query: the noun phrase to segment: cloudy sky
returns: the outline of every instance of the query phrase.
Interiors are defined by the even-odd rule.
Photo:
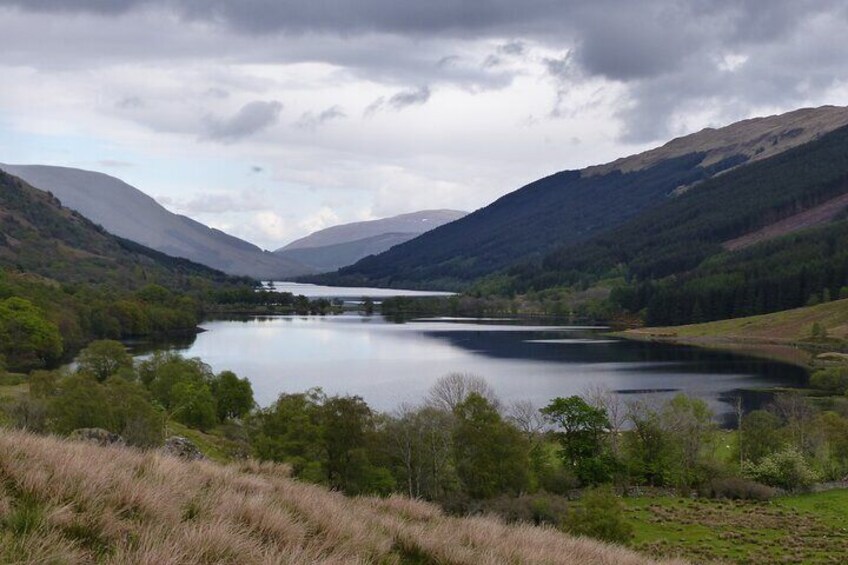
[[[424,2],[375,0],[0,0],[0,162],[55,164],[99,170],[122,178],[173,209],[270,249],[326,225],[431,208],[476,209],[530,181],[559,170],[604,162],[660,144],[675,136],[753,116],[771,114],[800,107],[848,103],[848,0],[591,0],[431,0]]]

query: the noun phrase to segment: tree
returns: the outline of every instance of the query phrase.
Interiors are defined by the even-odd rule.
[[[326,458],[322,435],[321,406],[327,398],[320,389],[312,389],[306,393],[290,394],[283,394],[270,406],[255,413],[248,419],[247,426],[255,454],[261,459],[290,463],[296,477],[313,482],[327,482],[324,470]]]
[[[122,436],[128,445],[143,447],[150,447],[162,444],[164,428],[164,414],[152,405],[149,392],[136,382],[131,382],[116,376],[108,377],[103,386],[110,416],[110,420],[107,429]]]
[[[321,425],[322,437],[326,454],[326,469],[329,485],[350,494],[359,494],[373,492],[389,493],[393,487],[393,480],[388,470],[374,465],[372,461],[375,443],[375,427],[374,414],[361,397],[355,396],[335,396],[326,400],[321,408]]]
[[[687,486],[699,480],[698,471],[706,456],[705,450],[711,445],[715,426],[712,420],[714,414],[703,400],[678,394],[664,405],[660,415],[662,426],[667,435],[670,446],[673,451],[673,457],[678,473],[678,481],[680,485]]]
[[[661,425],[659,413],[645,400],[628,402],[627,407],[627,416],[632,428],[632,433],[625,435],[625,449],[627,456],[627,463],[630,473],[652,486],[662,486],[669,481],[670,470],[672,466],[672,454],[667,436]]]
[[[9,368],[24,371],[50,366],[59,360],[63,351],[62,338],[56,325],[46,319],[42,311],[27,300],[16,297],[0,300],[0,355],[4,356]]]
[[[816,474],[809,466],[801,452],[791,446],[781,451],[767,455],[757,464],[748,463],[743,466],[743,473],[746,477],[764,484],[781,488],[792,491],[809,488],[818,478]]]
[[[474,498],[488,498],[504,493],[517,494],[526,489],[529,483],[529,444],[521,433],[503,420],[494,406],[480,394],[473,392],[453,411],[457,421],[453,436],[454,456],[457,473],[467,493]]]
[[[216,401],[218,420],[222,422],[228,419],[241,418],[248,414],[255,404],[252,387],[248,379],[239,379],[237,375],[230,371],[223,371],[212,381],[211,388]]]
[[[192,427],[202,430],[207,430],[216,424],[216,408],[214,398],[208,385],[204,382],[189,380],[179,380],[172,388],[170,393],[171,401],[170,408],[172,416],[178,421]]]
[[[609,486],[586,489],[578,506],[569,511],[565,524],[565,529],[575,535],[591,537],[613,543],[626,544],[630,541],[633,535],[633,527],[625,518],[625,506],[619,498],[614,494]]]
[[[613,461],[605,449],[604,440],[610,425],[605,411],[591,406],[579,396],[572,396],[567,398],[558,397],[540,411],[550,422],[558,427],[557,435],[562,447],[562,456],[566,464],[574,468],[579,478],[586,483],[604,482],[612,472]]]
[[[61,380],[58,385],[56,395],[49,400],[48,409],[52,428],[56,433],[65,434],[79,428],[110,428],[111,420],[110,406],[104,389],[92,375],[78,373],[69,376]]]
[[[453,440],[452,431],[454,422],[453,415],[428,406],[417,408],[403,406],[398,412],[396,416],[390,419],[384,430],[387,446],[398,482],[403,485],[407,495],[414,498],[422,497],[431,500],[439,500],[457,489],[457,481],[452,458]]]
[[[119,370],[132,367],[133,360],[123,344],[117,341],[109,340],[98,340],[93,342],[81,351],[78,357],[78,370],[92,374],[101,382],[105,381],[108,377],[116,374]]]
[[[743,417],[741,431],[742,439],[741,443],[742,447],[741,457],[742,461],[758,462],[764,457],[780,449],[784,441],[780,419],[772,413],[764,410],[754,410]]]
[[[481,376],[465,373],[450,373],[437,380],[431,388],[428,394],[427,403],[436,408],[448,412],[452,412],[472,394],[477,394],[486,399],[489,404],[499,410],[500,404],[493,389]]]

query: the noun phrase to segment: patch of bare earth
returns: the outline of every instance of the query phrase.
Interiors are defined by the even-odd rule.
[[[723,243],[723,247],[728,250],[734,251],[746,248],[756,244],[804,229],[822,225],[834,219],[837,215],[848,207],[848,193],[847,193],[815,207],[793,215],[756,231]]]

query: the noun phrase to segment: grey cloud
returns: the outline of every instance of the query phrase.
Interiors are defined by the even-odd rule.
[[[389,98],[388,100],[384,97],[379,97],[366,107],[363,113],[364,117],[369,117],[384,109],[389,108],[398,111],[413,105],[423,105],[431,98],[431,89],[427,86],[423,86],[416,89],[410,89],[398,92]]]
[[[144,101],[140,97],[134,96],[130,96],[121,99],[117,101],[115,105],[118,109],[123,109],[121,110],[140,108],[144,106]]]
[[[304,112],[295,124],[297,128],[313,130],[327,122],[332,120],[341,119],[347,117],[342,108],[338,105],[334,105],[316,114],[312,112]]]
[[[571,82],[597,76],[626,85],[629,95],[621,115],[628,140],[657,139],[669,134],[670,115],[704,104],[727,106],[733,114],[767,104],[787,107],[810,93],[810,86],[848,79],[844,35],[848,20],[846,0],[648,0],[627,3],[620,0],[480,0],[474,3],[452,0],[412,3],[383,0],[304,2],[287,0],[0,0],[0,5],[33,12],[84,12],[117,18],[137,8],[137,14],[165,13],[178,16],[177,22],[200,21],[205,26],[183,26],[179,32],[159,32],[156,42],[140,41],[115,42],[101,22],[92,22],[93,38],[89,41],[83,33],[74,42],[45,36],[38,40],[50,42],[48,47],[28,46],[39,51],[42,65],[56,64],[56,60],[97,62],[112,57],[152,58],[156,56],[221,57],[259,62],[323,61],[336,65],[366,79],[385,84],[454,84],[472,91],[505,87],[515,77],[493,58],[484,66],[445,53],[464,53],[456,46],[478,39],[503,41],[492,57],[524,57],[537,44],[560,52],[569,51],[571,59],[558,66],[552,58],[542,62],[555,80],[554,88],[560,99]],[[427,101],[428,95],[420,93],[374,101],[365,114]],[[729,53],[745,54],[750,59],[738,76],[716,69],[716,60]],[[32,65],[16,36],[9,38],[0,59]],[[801,37],[813,45],[826,38],[836,42],[824,56],[810,57]],[[227,42],[208,37],[197,30],[210,30],[207,34],[226,33]],[[67,25],[79,25],[77,19],[68,19]]]
[[[498,52],[506,55],[513,56],[519,56],[524,54],[526,46],[524,42],[520,41],[512,41],[498,47]]]
[[[206,121],[207,130],[206,134],[207,138],[224,142],[234,142],[252,135],[276,123],[284,105],[277,101],[254,101],[244,105],[236,114],[228,118],[208,117]]]
[[[415,105],[423,105],[431,98],[431,91],[429,87],[425,85],[415,89],[407,90],[396,93],[388,100],[387,104],[397,111],[407,107]]]

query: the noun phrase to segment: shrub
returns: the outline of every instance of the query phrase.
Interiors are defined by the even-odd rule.
[[[750,500],[763,501],[771,499],[776,495],[777,491],[771,487],[758,482],[739,477],[728,477],[714,479],[702,487],[701,491],[701,495],[711,498],[741,500]]]
[[[586,490],[579,505],[569,511],[565,524],[565,529],[571,533],[616,543],[627,544],[633,536],[633,527],[624,517],[625,508],[623,503],[613,492],[610,486],[603,486]]]
[[[565,498],[546,494],[537,494],[535,495],[522,495],[517,497],[503,496],[483,502],[481,508],[484,512],[494,514],[509,522],[518,522],[531,523],[537,525],[546,524],[561,528],[568,514],[568,503]]]
[[[746,463],[743,467],[743,474],[748,478],[772,486],[792,490],[806,489],[816,482],[818,478],[816,474],[810,467],[800,452],[792,446],[781,451],[766,456],[757,464]]]
[[[848,389],[848,368],[844,367],[832,367],[816,371],[810,378],[810,386],[814,388],[829,392],[833,394],[844,394]]]

